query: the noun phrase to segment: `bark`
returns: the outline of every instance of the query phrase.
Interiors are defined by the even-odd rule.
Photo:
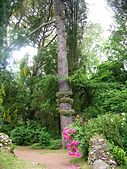
[[[58,66],[59,84],[59,92],[66,92],[70,91],[70,88],[67,81],[68,73],[68,67],[67,54],[66,37],[65,31],[64,14],[64,5],[62,0],[53,0],[53,2],[56,14],[56,25],[57,35],[58,53]],[[72,123],[72,116],[67,116],[60,113],[61,127],[61,132],[62,132],[64,128],[68,125]],[[59,103],[59,109],[62,110],[71,110],[71,104],[67,103],[63,102],[65,103]],[[63,136],[62,137],[62,144],[64,148],[65,146],[65,142]]]

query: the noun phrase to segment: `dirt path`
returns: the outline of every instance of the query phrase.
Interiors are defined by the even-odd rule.
[[[17,147],[15,151],[15,155],[20,158],[26,161],[29,161],[36,164],[43,164],[45,167],[42,169],[79,169],[79,167],[77,166],[75,166],[69,163],[70,159],[67,154],[68,153],[63,150],[52,151],[48,150],[32,150],[28,148],[24,147]],[[30,169],[32,169],[31,167]]]

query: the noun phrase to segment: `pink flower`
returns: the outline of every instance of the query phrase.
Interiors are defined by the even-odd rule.
[[[71,129],[69,130],[70,134],[77,132],[73,129]]]
[[[81,157],[81,153],[77,152],[75,153],[75,157]]]
[[[73,146],[75,145],[75,141],[73,140],[71,143],[72,147]]]
[[[64,135],[68,134],[68,131],[64,130],[63,133]]]
[[[63,134],[68,134],[69,129],[67,128],[66,128],[63,130]]]
[[[78,151],[79,150],[75,147],[73,147],[72,150],[74,152]]]
[[[71,149],[71,144],[70,143],[66,143],[68,144],[66,145],[69,150]]]
[[[75,157],[79,157],[82,155],[78,152],[78,148],[79,142],[76,140],[71,139],[73,138],[73,135],[72,134],[77,132],[75,130],[71,128],[72,129],[66,128],[63,130],[63,135],[64,139],[68,142],[66,146],[68,148],[69,152],[68,151],[69,156]]]
[[[68,141],[70,141],[70,136],[66,135],[64,135],[64,139]]]
[[[79,142],[77,141],[75,141],[75,146],[78,146],[79,144]]]
[[[74,156],[74,152],[68,152],[69,156]]]

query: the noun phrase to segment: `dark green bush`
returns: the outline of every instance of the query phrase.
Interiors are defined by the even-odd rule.
[[[56,139],[58,140],[51,140],[50,145],[49,144],[48,149],[52,150],[56,150],[61,148],[61,139]]]
[[[42,130],[39,135],[39,140],[38,141],[40,145],[43,145],[48,146],[50,143],[50,134],[47,132],[43,130]]]
[[[11,124],[1,123],[0,130],[0,132],[2,132],[10,136],[10,132],[14,129],[14,126]]]
[[[88,122],[86,120],[86,122],[80,119],[77,119],[75,126],[77,133],[75,136],[79,141],[80,142],[80,146],[81,150],[86,158],[87,158],[88,152],[89,142],[90,138],[96,133],[101,134],[110,142],[115,144],[114,145],[121,147],[123,147],[125,146],[124,143],[127,138],[127,126],[126,117],[125,115],[111,114],[107,114],[105,115],[101,115],[96,118],[95,118]]]
[[[95,86],[95,90],[94,99],[93,103],[87,107],[83,110],[88,118],[94,118],[98,116],[96,115],[105,114],[111,112],[119,114],[124,112],[127,113],[127,86],[122,84],[114,83],[100,82],[96,82],[92,81],[94,82],[93,85]]]
[[[17,127],[11,131],[11,138],[14,143],[18,145],[30,145],[34,143],[39,143],[41,145],[45,145],[45,146],[49,145],[50,141],[50,136],[48,132],[47,133],[46,129],[41,127],[41,126],[34,122],[27,122],[27,124],[24,124],[18,127]]]
[[[11,136],[12,142],[18,145],[29,145],[30,139],[26,138],[28,137],[28,131],[26,127],[24,126],[19,126],[21,127],[17,127],[11,131]]]

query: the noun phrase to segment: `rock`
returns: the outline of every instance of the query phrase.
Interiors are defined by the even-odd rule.
[[[109,169],[110,168],[109,165],[105,163],[105,162],[100,159],[98,160],[96,160],[93,164],[93,169]]]
[[[3,149],[11,152],[11,148],[12,142],[8,135],[4,134],[5,133],[0,133],[0,149]]]
[[[114,169],[117,165],[117,164],[114,160],[110,160],[109,163],[111,168]]]
[[[114,161],[112,159],[110,155],[110,151],[108,150],[110,150],[106,139],[105,139],[101,136],[97,134],[95,135],[90,139],[89,146],[88,162],[89,165],[93,165],[95,161],[101,160],[102,161],[108,165],[109,165],[111,169],[114,169],[116,167],[117,163]]]

